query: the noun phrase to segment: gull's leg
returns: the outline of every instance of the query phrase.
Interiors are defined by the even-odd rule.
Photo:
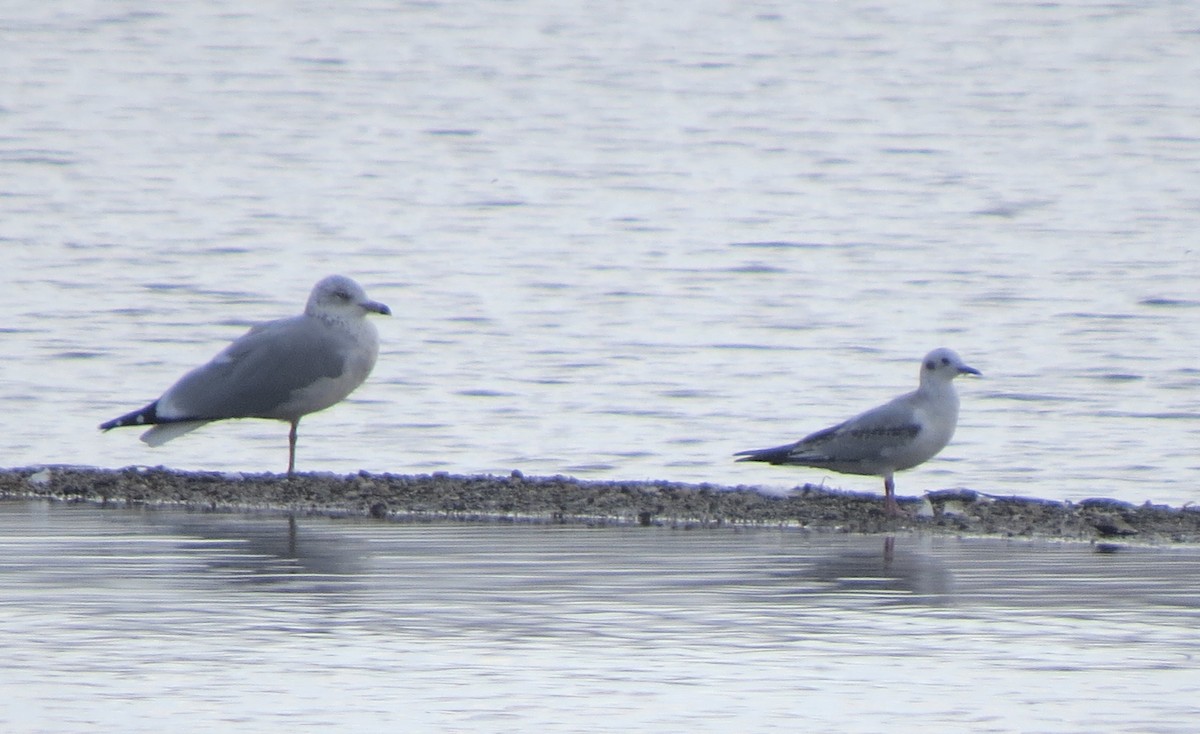
[[[291,479],[294,473],[295,455],[295,450],[297,438],[297,430],[299,418],[290,422],[289,441],[289,458],[287,474],[288,478]]]
[[[890,472],[884,475],[885,501],[885,511],[890,515],[897,516],[906,514],[900,508],[895,499],[894,492],[894,483],[893,474]]]

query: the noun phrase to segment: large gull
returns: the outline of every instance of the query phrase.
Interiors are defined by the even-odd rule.
[[[213,421],[237,418],[279,419],[290,423],[288,477],[293,476],[298,423],[303,416],[333,406],[360,386],[374,367],[378,352],[378,333],[365,316],[369,313],[391,315],[387,305],[368,299],[360,285],[346,276],[330,275],[314,285],[302,315],[257,324],[205,364],[188,372],[156,400],[140,409],[99,425],[102,430],[128,426],[152,426],[140,439],[155,447]]]
[[[960,374],[981,374],[978,370],[965,364],[954,351],[944,348],[932,350],[922,361],[919,388],[834,426],[811,434],[796,442],[771,448],[738,452],[739,461],[758,461],[778,465],[796,465],[820,468],[847,474],[882,476],[884,480],[886,510],[890,514],[902,514],[894,496],[894,473],[917,466],[933,457],[947,445],[954,433],[958,416],[959,400],[952,382]]]

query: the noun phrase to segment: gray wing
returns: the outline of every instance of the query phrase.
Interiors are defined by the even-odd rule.
[[[910,393],[866,412],[837,425],[809,435],[793,445],[785,461],[789,463],[829,465],[831,469],[837,465],[847,464],[851,465],[878,460],[913,441],[922,430],[913,407],[915,394]]]
[[[345,370],[348,336],[321,320],[303,315],[259,324],[232,343],[209,362],[191,371],[165,392],[158,402],[159,417],[173,420],[257,417],[276,417],[272,412],[287,402],[295,390],[309,386],[320,379],[337,377]]]

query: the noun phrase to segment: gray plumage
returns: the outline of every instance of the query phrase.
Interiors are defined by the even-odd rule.
[[[930,352],[922,362],[918,389],[834,426],[811,434],[796,442],[771,448],[739,452],[740,461],[755,461],[820,468],[847,474],[882,476],[885,481],[885,502],[888,512],[900,512],[894,498],[894,472],[912,468],[932,458],[946,446],[954,434],[960,402],[951,381],[960,374],[981,374],[978,370],[965,364],[954,351],[942,348]]]
[[[364,319],[368,313],[391,314],[388,306],[368,299],[360,285],[348,278],[333,274],[314,285],[303,314],[256,325],[205,364],[190,371],[153,402],[143,408],[100,425],[102,431],[125,426],[154,426],[140,438],[154,447],[213,421],[237,418],[260,418],[281,420],[290,423],[288,475],[294,472],[296,430],[301,417],[339,403],[366,380],[378,356],[378,335],[373,325]]]

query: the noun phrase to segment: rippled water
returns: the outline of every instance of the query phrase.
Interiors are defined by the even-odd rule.
[[[1200,556],[1196,549],[1131,549],[1104,555],[1085,545],[908,537],[810,536],[794,531],[673,530],[451,524],[403,525],[301,518],[291,534],[286,518],[125,510],[10,501],[0,504],[0,632],[7,648],[0,666],[0,722],[7,731],[161,731],[166,722],[233,731],[325,730],[663,731],[795,730],[836,731],[1191,731],[1199,711],[1197,688]]]
[[[152,451],[128,432],[100,435],[95,425],[150,399],[253,322],[296,312],[319,275],[344,271],[393,308],[375,375],[350,401],[301,424],[301,470],[553,474],[789,486],[806,480],[872,491],[877,480],[732,464],[731,452],[793,439],[912,387],[921,354],[951,345],[987,377],[963,382],[960,432],[940,458],[897,479],[901,495],[954,486],[1071,500],[1100,495],[1181,505],[1195,500],[1200,438],[1200,253],[1200,84],[1200,6],[1183,3],[642,3],[578,9],[555,3],[347,3],[12,3],[0,16],[6,68],[0,86],[0,462],[282,471],[285,427],[257,422],[215,426]],[[293,540],[280,519],[107,511],[16,503],[1,508],[4,729],[160,731],[165,719],[229,729],[660,730],[854,730],[1189,731],[1195,726],[1196,557],[1192,549],[1096,555],[1085,547],[896,537],[889,561],[880,538],[810,538],[798,533],[354,524],[303,519]]]
[[[1,21],[9,68],[0,84],[0,262],[4,267],[0,443],[5,463],[164,464],[185,469],[283,470],[284,427],[253,422],[211,428],[152,452],[128,432],[100,436],[95,425],[150,399],[253,322],[297,312],[318,275],[346,271],[394,309],[375,376],[349,403],[303,422],[299,466],[308,470],[527,472],[787,486],[826,478],[822,472],[731,464],[729,453],[798,437],[914,386],[918,358],[935,345],[955,346],[987,379],[965,384],[960,432],[940,459],[899,479],[902,495],[953,486],[1074,500],[1095,495],[1181,504],[1194,500],[1200,425],[1200,305],[1195,234],[1200,228],[1200,54],[1194,53],[1200,6],[1174,3],[989,3],[951,10],[942,3],[732,4],[702,1],[581,9],[549,3],[383,3],[19,4]],[[876,491],[876,479],[831,477],[833,485]]]

